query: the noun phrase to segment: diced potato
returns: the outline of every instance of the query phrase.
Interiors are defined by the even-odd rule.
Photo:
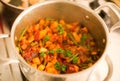
[[[34,35],[30,36],[28,40],[30,44],[33,40],[34,42],[34,36],[32,36]]]
[[[59,22],[60,24],[65,25],[65,21],[61,19]]]
[[[40,33],[40,39],[43,39],[47,33],[47,30],[41,30]]]
[[[89,63],[88,66],[90,67],[94,64],[91,63]]]
[[[56,28],[58,27],[58,23],[59,22],[55,21],[51,24],[51,27],[55,29]]]
[[[39,29],[39,24],[36,24],[34,28],[34,31],[38,31]]]
[[[22,46],[21,44],[21,47],[24,51],[26,49],[28,45],[27,44],[23,44]]]
[[[79,42],[80,40],[80,39],[79,35],[75,32],[73,32],[73,35],[76,41]]]
[[[32,59],[32,61],[33,63],[38,65],[41,64],[39,57],[36,57]]]
[[[45,70],[46,72],[51,73],[58,74],[60,72],[58,71],[54,68],[54,63],[48,62]]]
[[[64,40],[65,40],[67,36],[67,32],[65,31],[64,30],[63,36]]]
[[[42,64],[38,66],[38,70],[43,71],[45,69],[45,65]]]
[[[94,51],[90,54],[95,55],[98,53],[95,51]]]
[[[40,52],[46,52],[49,51],[45,48],[41,47]]]

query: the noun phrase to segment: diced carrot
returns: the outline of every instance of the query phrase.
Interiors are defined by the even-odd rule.
[[[34,36],[33,35],[28,38],[28,40],[30,44],[33,40],[34,42]]]
[[[39,24],[36,24],[34,27],[34,31],[38,31],[39,29]]]
[[[88,29],[85,27],[84,26],[81,30],[86,33],[88,32]]]
[[[38,65],[41,64],[39,57],[36,57],[32,59],[32,61],[33,63]]]
[[[65,22],[62,18],[59,22],[60,24],[65,25]]]
[[[45,69],[45,65],[42,64],[38,66],[38,70],[43,71]]]
[[[98,53],[96,51],[91,51],[93,52],[90,54],[95,55]]]
[[[43,39],[47,33],[47,30],[43,29],[45,30],[41,30],[40,33],[40,39]]]
[[[40,39],[40,32],[38,31],[36,31],[34,35],[34,39],[35,41],[39,41]]]
[[[90,67],[94,64],[91,63],[89,63],[88,66]]]
[[[80,40],[80,39],[79,35],[75,32],[73,32],[73,35],[76,41],[79,42]]]

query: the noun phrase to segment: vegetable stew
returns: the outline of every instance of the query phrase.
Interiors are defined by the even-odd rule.
[[[42,18],[36,23],[28,27],[25,27],[21,33],[21,34],[17,42],[17,46],[18,50],[21,55],[26,61],[28,63],[35,68],[41,71],[44,71],[49,73],[58,74],[65,74],[77,72],[81,71],[93,65],[100,57],[101,56],[100,51],[95,40],[90,33],[87,28],[87,27],[80,25],[80,23],[76,21],[74,22],[68,23],[63,20],[65,19],[54,20],[56,19],[48,18]]]

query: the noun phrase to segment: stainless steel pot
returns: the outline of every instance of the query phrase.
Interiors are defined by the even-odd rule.
[[[0,1],[3,5],[3,13],[4,17],[10,26],[11,27],[14,21],[19,14],[27,8],[23,8],[13,5],[14,4],[12,1],[11,3],[11,4],[6,1],[8,0],[0,0]],[[18,0],[16,1],[17,0],[12,0],[17,2],[14,2],[17,4],[19,4]],[[40,0],[40,2],[46,1],[44,0]]]
[[[99,63],[105,58],[107,50],[109,43],[109,34],[108,29],[106,25],[102,19],[100,18],[98,14],[91,10],[81,5],[77,5],[76,3],[65,1],[47,1],[40,4],[35,5],[22,12],[17,18],[13,24],[11,32],[11,37],[13,50],[15,50],[19,61],[20,67],[23,73],[29,81],[86,81],[88,80],[90,75],[93,71],[94,67],[95,69]],[[63,18],[65,21],[69,22],[78,21],[89,29],[90,32],[94,37],[98,44],[98,45],[102,51],[102,55],[100,59],[91,67],[79,72],[70,74],[61,74],[55,75],[57,74],[52,74],[41,71],[39,71],[28,64],[21,56],[18,52],[16,48],[16,41],[19,37],[22,30],[24,28],[30,25],[31,25],[37,21],[41,18],[45,18],[43,17],[51,17],[57,19]],[[113,29],[118,28],[120,23],[119,22],[112,27]],[[103,5],[103,6],[97,9],[96,12],[100,10],[101,9],[107,5],[105,5]],[[111,5],[116,7],[115,5],[109,4],[108,5]],[[112,7],[108,6],[106,6],[110,8]],[[115,8],[111,10],[116,10]]]
[[[6,0],[0,0],[0,1],[3,5],[3,14],[5,18],[9,24],[11,27],[13,23],[16,18],[24,9],[17,7],[6,2],[4,1]]]

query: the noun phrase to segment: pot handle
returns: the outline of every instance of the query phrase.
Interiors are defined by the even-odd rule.
[[[11,36],[8,34],[0,34],[0,38],[6,38]]]
[[[109,9],[114,15],[115,16],[111,16],[107,14],[107,15],[110,17],[108,18],[115,19],[114,17],[118,18],[117,19],[118,20],[114,23],[113,24],[110,28],[108,26],[109,31],[111,32],[119,28],[120,28],[120,8],[113,3],[110,2],[106,2],[108,3],[103,4],[99,7],[94,10],[97,14],[101,11],[106,8],[110,8]],[[109,13],[110,13],[110,12],[109,11]],[[112,22],[112,21],[111,20],[111,22]]]
[[[10,58],[3,58],[5,59],[1,58],[0,59],[0,65],[6,65],[15,63],[19,63],[19,60]]]

